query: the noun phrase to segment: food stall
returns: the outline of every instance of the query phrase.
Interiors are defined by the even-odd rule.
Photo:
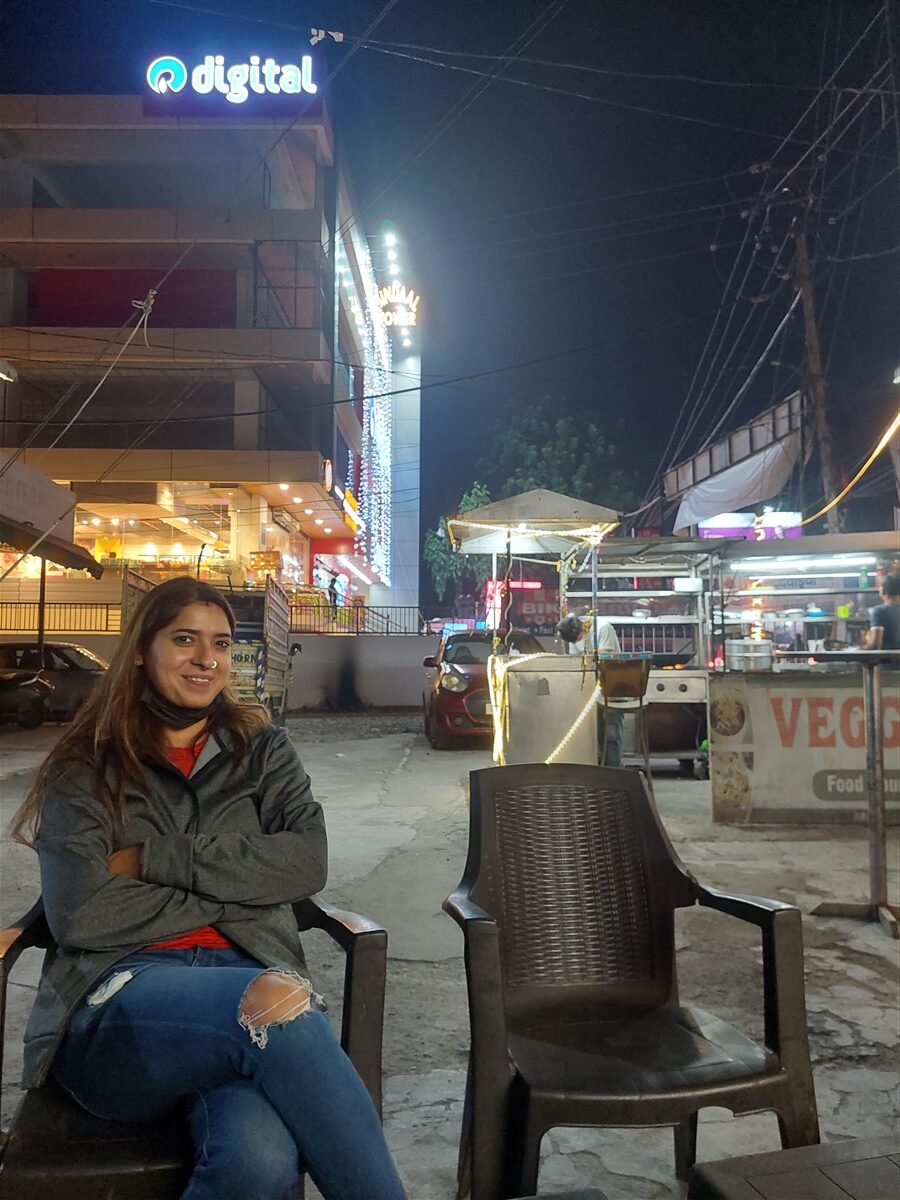
[[[646,717],[650,763],[677,760],[685,774],[706,773],[707,703],[709,669],[712,658],[711,598],[718,575],[718,563],[731,541],[711,538],[643,537],[630,539],[609,539],[590,553],[576,550],[561,562],[561,586],[569,612],[588,608],[615,628],[623,653],[650,653],[652,663],[646,697]],[[636,722],[626,720],[625,750],[631,756],[641,756]]]
[[[860,669],[846,663],[812,662],[803,657],[779,658],[779,652],[834,651],[858,646],[868,623],[868,611],[879,602],[878,589],[882,573],[899,569],[900,539],[895,531],[815,536],[789,542],[733,543],[721,555],[712,616],[712,636],[719,668],[709,676],[709,745],[714,820],[726,823],[857,823],[866,820],[865,733]],[[896,824],[900,815],[900,672],[882,670],[882,701],[887,821]]]

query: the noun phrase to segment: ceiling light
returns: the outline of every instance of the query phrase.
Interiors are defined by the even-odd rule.
[[[297,496],[293,496],[295,497],[292,497],[292,503],[297,504],[301,504],[302,502],[302,498]]]
[[[311,508],[305,508],[304,511],[305,515],[312,515],[312,514],[314,510]]]
[[[101,522],[100,518],[96,517],[92,518],[91,522],[94,526],[98,526],[102,523]]]
[[[389,267],[389,273],[394,276],[398,275],[400,270],[399,266],[396,262],[392,262]]]
[[[266,532],[272,532],[274,527],[270,525],[268,525],[264,528],[266,528]]]
[[[396,234],[392,232],[387,232],[384,237],[385,244],[390,247],[392,247],[396,244],[397,240]]]
[[[333,533],[332,532],[332,528],[330,527],[324,527],[323,532],[327,534]]]
[[[407,348],[411,347],[412,344],[410,338],[403,338],[402,345]]]
[[[323,519],[317,518],[315,520],[315,524],[321,527],[324,523]]]
[[[111,523],[113,526],[117,527],[120,523],[120,522],[119,518],[112,518]]]
[[[135,521],[133,519],[129,519],[128,521],[128,525],[130,526],[134,526],[135,525]]]
[[[289,490],[289,483],[279,483],[279,489],[283,491]]]
[[[172,550],[173,554],[178,555],[184,555],[184,546],[180,543],[173,543]]]
[[[397,260],[397,254],[395,250],[392,249],[387,252],[387,259],[392,262]]]
[[[81,525],[88,525],[89,523],[90,522],[86,519],[83,519],[81,523],[83,524]]]

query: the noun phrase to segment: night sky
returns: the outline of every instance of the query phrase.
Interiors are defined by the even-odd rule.
[[[745,228],[739,202],[756,194],[761,180],[748,169],[772,153],[830,72],[883,7],[871,0],[570,0],[529,43],[508,73],[537,87],[495,80],[414,162],[410,159],[480,77],[398,55],[438,58],[436,51],[497,56],[538,18],[555,12],[547,0],[399,0],[372,36],[390,54],[363,47],[341,71],[328,95],[370,235],[390,219],[402,238],[411,282],[422,294],[425,384],[422,454],[422,530],[456,505],[496,420],[509,420],[517,400],[543,393],[608,430],[627,466],[647,488],[686,394]],[[310,25],[341,30],[349,41],[318,47],[333,68],[384,5],[382,0],[202,0],[175,7],[140,0],[5,0],[0,18],[0,91],[143,92],[143,68],[156,54],[213,46],[227,54],[306,52]],[[839,256],[834,223],[822,235],[828,258],[854,257],[855,263],[819,263],[816,283],[829,296],[823,331],[841,471],[846,475],[885,425],[893,402],[891,376],[900,356],[897,292],[899,242],[897,174],[877,184],[897,164],[898,146],[891,109],[896,83],[881,76],[884,94],[859,123],[869,140],[846,138],[848,170],[825,219],[859,200]],[[797,323],[781,350],[782,369],[767,367],[734,419],[745,419],[794,388],[802,355]],[[862,87],[888,55],[884,33],[870,35],[840,78]],[[711,408],[724,407],[752,360],[752,339],[725,374]],[[451,385],[442,381],[546,357],[549,361]],[[496,60],[445,55],[443,63],[478,71],[493,70]],[[818,127],[806,124],[788,151],[800,152]],[[726,88],[662,75],[757,85]],[[817,117],[841,98],[829,92]],[[772,239],[784,232],[775,215]]]

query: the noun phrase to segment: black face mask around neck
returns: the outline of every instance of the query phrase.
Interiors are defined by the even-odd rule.
[[[152,683],[147,680],[140,698],[142,704],[165,726],[176,729],[184,729],[216,714],[223,705],[223,697],[221,692],[205,707],[188,707],[178,705],[170,701],[157,690]]]

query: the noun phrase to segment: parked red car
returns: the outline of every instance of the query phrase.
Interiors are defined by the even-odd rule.
[[[423,664],[427,672],[423,697],[425,733],[434,749],[447,749],[460,738],[489,734],[493,728],[487,677],[487,661],[492,651],[493,636],[491,632],[465,631],[450,634],[443,638],[436,655],[425,658]],[[514,631],[510,636],[510,652],[524,655],[543,652],[544,648],[533,635]]]

